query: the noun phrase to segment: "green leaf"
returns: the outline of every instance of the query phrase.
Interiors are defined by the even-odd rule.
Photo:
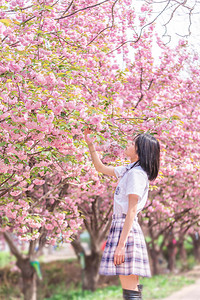
[[[44,8],[48,10],[53,10],[53,7],[51,6],[45,5]]]
[[[9,19],[0,19],[0,22],[4,24],[6,26],[10,26],[10,25],[12,21]]]
[[[9,164],[9,162],[8,158],[5,158],[4,161],[5,164]]]

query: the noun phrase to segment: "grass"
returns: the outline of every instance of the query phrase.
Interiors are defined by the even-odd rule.
[[[176,267],[178,270],[185,271],[192,270],[197,263],[194,257],[194,256],[191,255],[187,257],[187,260],[183,266],[183,262],[178,258],[176,261]]]
[[[71,300],[93,300],[91,299],[100,300],[117,299],[121,299],[121,290],[119,286],[110,286],[106,288],[102,289],[98,289],[94,292],[86,291],[82,291],[81,288],[75,289],[75,290],[72,288],[69,290],[67,292],[64,286],[59,286],[56,293],[51,297],[49,298],[45,298],[45,300]]]
[[[11,252],[5,251],[0,251],[0,269],[12,264],[12,263],[16,261],[16,260],[14,256],[9,253]]]
[[[176,275],[168,275],[164,274],[166,275],[158,275],[151,278],[145,278],[140,282],[145,286],[143,294],[144,295],[144,299],[150,300],[157,299],[162,299],[168,296],[174,292],[180,289],[184,286],[194,283],[194,280],[188,278],[184,276]]]
[[[151,278],[144,278],[139,282],[144,285],[143,299],[146,300],[162,299],[166,297],[175,291],[179,290],[182,287],[191,284],[195,281],[182,276],[162,275],[158,275]],[[98,289],[94,292],[87,291],[83,292],[80,287],[74,290],[73,288],[67,291],[64,286],[58,286],[56,290],[53,291],[56,293],[49,298],[45,298],[45,300],[77,300],[117,300],[122,299],[122,290],[120,286],[110,286],[102,289]]]

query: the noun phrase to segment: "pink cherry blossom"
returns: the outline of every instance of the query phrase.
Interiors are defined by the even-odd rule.
[[[45,182],[45,180],[40,179],[37,179],[33,180],[33,183],[36,185],[43,185]]]
[[[23,192],[20,190],[13,190],[15,191],[11,191],[10,194],[14,197],[20,196],[19,195]]]

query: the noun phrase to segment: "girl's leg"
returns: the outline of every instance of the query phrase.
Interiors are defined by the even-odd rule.
[[[120,280],[123,291],[123,299],[128,300],[134,300],[132,299],[142,300],[142,296],[141,291],[142,287],[143,286],[139,285],[139,276],[135,275],[129,275],[127,276],[123,275],[119,275]]]
[[[122,288],[125,289],[138,291],[138,287],[137,287],[139,283],[139,276],[137,275],[119,275],[120,280]]]

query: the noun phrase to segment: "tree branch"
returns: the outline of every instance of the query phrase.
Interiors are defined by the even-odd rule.
[[[150,22],[144,25],[141,29],[139,35],[136,40],[132,40],[126,41],[122,43],[116,48],[107,53],[107,55],[112,53],[120,48],[124,45],[128,43],[137,43],[140,39],[143,31],[145,27],[146,27],[154,23],[159,16],[165,11],[171,0],[168,0],[167,4],[166,5],[160,13]]]
[[[33,16],[29,18],[21,23],[20,25],[23,25],[29,21],[37,17],[35,16]]]
[[[109,221],[108,217],[109,217],[110,214],[113,207],[113,205],[110,205],[110,208],[108,210],[106,215],[104,219],[102,219],[102,222],[99,228],[98,229],[100,232],[101,230],[102,229],[103,225],[107,223],[107,221]]]
[[[15,175],[16,171],[14,171],[13,174],[12,174],[4,181],[0,184],[1,187],[3,185],[7,182]]]
[[[31,259],[33,259],[34,255],[35,248],[36,246],[37,240],[31,240],[29,244],[29,250],[28,254]]]
[[[114,7],[119,0],[115,0],[115,1],[112,6],[112,13],[111,11],[112,17],[112,22],[111,26],[108,26],[100,31],[87,45],[88,46],[100,35],[105,31],[108,29],[111,29],[114,25]]]
[[[40,233],[39,242],[38,253],[40,253],[40,252],[43,248],[45,245],[47,240],[46,239],[47,235],[47,231],[44,226],[41,228],[40,229]]]
[[[111,217],[110,220],[109,218],[107,222],[104,227],[104,228],[100,233],[99,241],[101,242],[105,237],[106,234],[110,227],[112,221]]]
[[[71,7],[74,1],[75,0],[72,0],[67,8],[64,12],[63,14],[64,16],[67,12],[67,10],[68,12]]]
[[[20,182],[18,181],[6,189],[1,189],[0,191],[2,191],[0,195],[0,197],[2,197],[10,191],[13,187],[17,186]]]
[[[24,257],[20,252],[14,243],[14,242],[12,238],[12,234],[8,232],[4,232],[3,234],[6,241],[9,246],[11,253],[19,260],[23,259]]]
[[[38,199],[38,201],[37,201],[30,207],[29,212],[29,213],[32,212],[33,208],[35,208],[35,206],[37,206],[40,202],[44,200],[51,194],[52,194],[53,191],[60,188],[66,184],[66,183],[65,179],[63,182],[58,185],[55,186],[54,189],[49,190],[48,192]]]
[[[80,256],[81,251],[83,254],[84,252],[84,257],[86,253],[85,254],[85,250],[81,244],[81,243],[77,236],[76,236],[71,243],[71,244],[73,247],[76,254],[79,260]]]
[[[63,16],[55,19],[58,20],[63,19],[69,17],[78,13],[78,12],[85,11],[85,10],[99,6],[104,3],[111,1],[109,0],[105,0],[101,2],[87,7],[85,7],[81,9],[79,9],[72,13],[65,16]]]

